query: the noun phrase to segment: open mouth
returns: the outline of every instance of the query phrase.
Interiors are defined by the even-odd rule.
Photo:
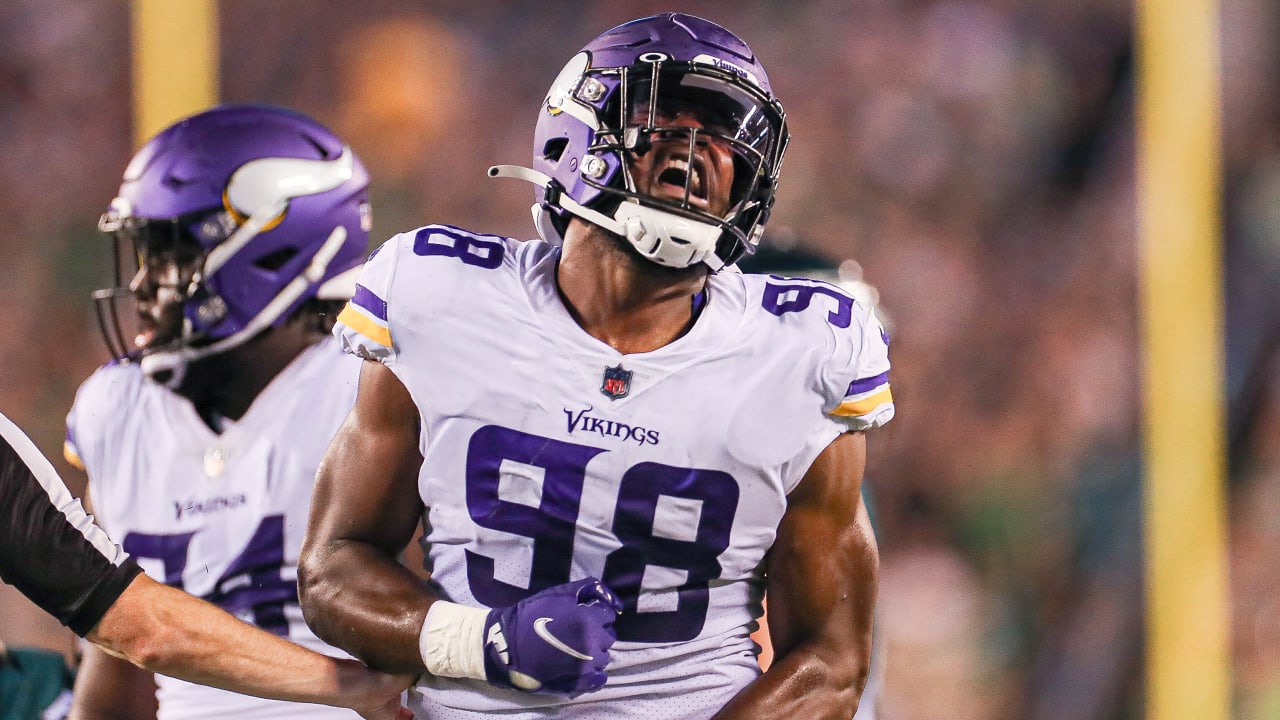
[[[151,307],[139,306],[134,327],[136,333],[133,338],[135,348],[143,351],[166,345],[174,341],[179,336],[180,319],[166,317],[166,313]],[[174,312],[170,309],[168,313]]]
[[[154,327],[140,327],[134,338],[134,345],[137,350],[145,350],[149,348],[154,344],[155,340],[156,331]]]
[[[670,157],[664,161],[663,167],[657,177],[659,186],[665,188],[669,188],[678,193],[679,197],[683,199],[687,185],[690,200],[702,206],[706,206],[706,190],[703,171],[700,164],[696,161],[691,165],[686,157]]]
[[[136,349],[141,350],[145,350],[157,344],[158,329],[155,323],[151,321],[149,317],[144,316],[139,319],[136,328],[137,332],[134,338],[134,344]]]

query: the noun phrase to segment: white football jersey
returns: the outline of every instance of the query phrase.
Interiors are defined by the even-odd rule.
[[[407,387],[421,414],[419,491],[425,510],[426,568],[439,592],[454,603],[492,607],[511,605],[541,588],[596,575],[624,601],[605,688],[573,699],[520,693],[469,680],[425,677],[409,698],[419,718],[480,718],[490,711],[527,709],[504,718],[708,718],[760,673],[751,639],[763,589],[762,564],[792,491],[817,455],[842,432],[878,426],[892,418],[887,340],[873,311],[827,283],[725,272],[710,276],[705,306],[687,335],[653,352],[623,355],[581,330],[564,307],[554,281],[559,251],[541,240],[520,241],[443,226],[430,226],[389,239],[372,257],[334,331],[350,353],[385,363]]]
[[[360,362],[339,351],[331,337],[306,350],[272,380],[239,421],[228,421],[221,435],[213,432],[199,417],[189,401],[144,377],[136,364],[111,364],[97,370],[80,388],[68,419],[66,457],[87,471],[93,508],[99,523],[154,578],[215,603],[240,618],[321,653],[345,657],[343,652],[320,641],[305,624],[297,600],[297,560],[306,527],[316,470],[325,449],[354,402]],[[286,703],[226,692],[156,674],[161,720],[194,720],[200,718],[357,718],[352,711],[324,706]]]

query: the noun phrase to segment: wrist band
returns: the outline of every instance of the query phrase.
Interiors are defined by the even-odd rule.
[[[489,613],[487,609],[469,607],[437,599],[429,608],[419,638],[419,648],[421,657],[428,672],[437,676],[486,680],[483,639],[484,627]]]

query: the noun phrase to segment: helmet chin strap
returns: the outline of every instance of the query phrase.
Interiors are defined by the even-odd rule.
[[[615,234],[627,237],[627,228],[612,218],[585,206],[579,204],[571,198],[561,193],[554,203],[583,219],[598,225]],[[554,180],[545,174],[526,167],[511,165],[493,165],[488,170],[488,176],[493,177],[507,177],[526,181],[544,188],[550,188]]]
[[[335,227],[305,270],[287,285],[248,323],[239,331],[208,345],[197,347],[183,347],[173,350],[158,351],[142,356],[139,365],[144,375],[174,390],[181,384],[190,363],[231,350],[243,344],[271,326],[298,300],[304,296],[310,288],[323,279],[329,265],[346,240],[347,231],[344,225]]]
[[[719,228],[695,222],[674,214],[632,202],[623,202],[616,211],[617,217],[611,217],[580,204],[561,191],[549,202],[562,208],[568,212],[624,238],[643,256],[655,263],[680,268],[703,262],[715,273],[725,265],[714,249],[721,232]],[[550,194],[554,180],[545,174],[529,168],[511,165],[496,165],[489,168],[489,177],[507,177],[526,181],[547,189]],[[541,208],[537,204],[533,208],[535,225],[544,237],[551,223],[539,217]],[[682,233],[693,236],[692,242],[675,242],[669,230],[678,226]]]

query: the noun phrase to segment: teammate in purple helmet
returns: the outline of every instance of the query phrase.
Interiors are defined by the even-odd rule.
[[[354,280],[367,252],[369,224],[368,175],[352,149],[320,123],[286,109],[226,104],[177,122],[146,143],[132,159],[100,225],[118,247],[116,287],[97,292],[103,328],[116,359],[84,381],[68,416],[66,456],[87,472],[89,494],[97,519],[152,578],[207,600],[257,627],[325,655],[346,655],[318,639],[305,624],[297,599],[296,567],[316,472],[325,447],[353,404],[360,362],[343,353],[329,333],[337,311],[354,290]],[[156,717],[190,720],[198,718],[351,718],[350,711],[248,697],[146,672],[94,647],[86,654],[75,691],[75,713],[82,718]]]

